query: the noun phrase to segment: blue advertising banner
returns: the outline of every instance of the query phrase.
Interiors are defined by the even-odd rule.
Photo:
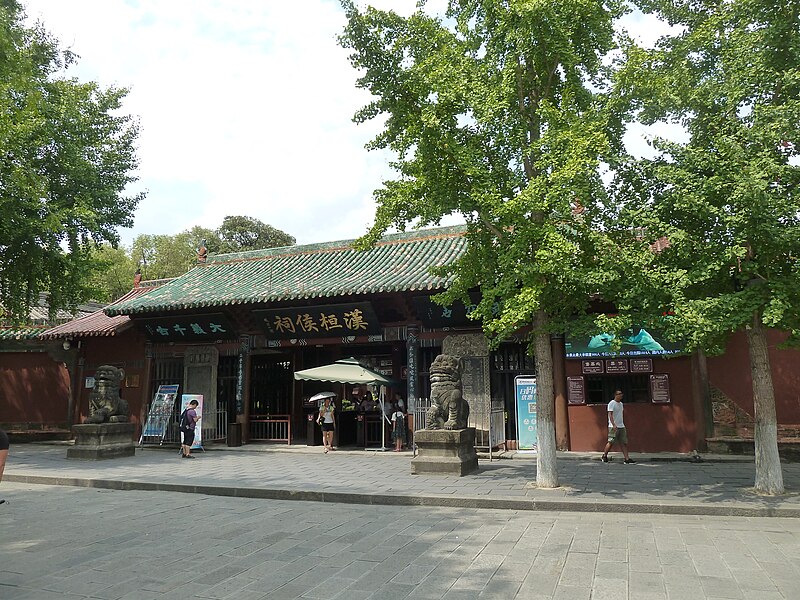
[[[537,410],[536,406],[537,390],[536,378],[531,376],[516,376],[515,381],[515,389],[517,420],[517,437],[518,449],[536,451],[538,442],[537,429]]]

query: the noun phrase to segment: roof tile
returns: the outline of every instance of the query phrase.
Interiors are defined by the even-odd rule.
[[[352,248],[354,240],[299,246],[292,246],[212,256],[203,264],[143,296],[121,300],[103,310],[110,316],[126,315],[238,304],[247,304],[343,296],[368,293],[442,289],[450,283],[446,279],[431,275],[430,267],[452,263],[466,251],[465,226],[452,226],[384,236],[372,249],[358,252]]]

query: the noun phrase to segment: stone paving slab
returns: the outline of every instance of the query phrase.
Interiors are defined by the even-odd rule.
[[[194,600],[385,600],[393,598],[427,599],[591,600],[713,600],[721,598],[794,600],[800,596],[800,520],[628,514],[512,511],[293,502],[142,491],[120,491],[4,482],[0,487],[9,501],[0,510],[0,554],[0,599],[5,600],[164,600],[178,597]]]
[[[554,489],[536,488],[536,460],[480,460],[478,473],[464,477],[411,474],[410,453],[340,451],[323,454],[320,448],[307,448],[303,451],[270,451],[254,452],[218,450],[198,453],[195,460],[180,459],[176,450],[161,448],[137,449],[136,456],[104,461],[67,460],[65,445],[15,445],[9,456],[5,478],[15,482],[126,490],[167,491],[224,496],[382,505],[430,506],[542,511],[617,512],[622,513],[800,517],[800,464],[788,463],[783,465],[787,494],[780,497],[762,497],[753,493],[754,463],[720,460],[694,464],[684,460],[649,460],[649,456],[637,456],[638,464],[625,465],[618,461],[606,464],[599,461],[599,455],[558,456],[561,487]]]

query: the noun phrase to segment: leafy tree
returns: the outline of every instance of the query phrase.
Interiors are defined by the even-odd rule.
[[[746,329],[749,346],[755,414],[756,490],[763,493],[783,493],[784,487],[778,452],[775,401],[764,327],[780,328],[791,332],[791,341],[800,341],[800,172],[797,153],[800,142],[800,1],[788,0],[778,3],[762,0],[642,0],[641,5],[682,29],[682,33],[663,38],[653,51],[633,49],[620,81],[639,102],[640,118],[647,123],[665,118],[684,125],[690,136],[687,144],[656,140],[657,159],[641,162],[626,173],[628,184],[640,194],[641,204],[628,207],[622,216],[648,234],[647,243],[663,236],[670,246],[651,256],[646,273],[661,284],[658,289],[644,285],[636,291],[656,306],[671,303],[674,315],[671,320],[673,332],[686,338],[689,348],[719,349],[732,331]]]
[[[160,279],[180,276],[197,264],[197,252],[200,245],[204,241],[209,252],[219,252],[223,245],[215,231],[200,227],[195,227],[175,235],[140,235],[134,240],[131,252],[131,258],[140,265],[144,277],[148,279]]]
[[[89,279],[89,286],[93,291],[91,298],[101,302],[112,302],[130,291],[132,286],[137,266],[123,246],[115,248],[108,244],[101,244],[95,252],[94,257],[98,264],[98,268]]]
[[[174,235],[140,235],[133,241],[130,258],[136,263],[140,264],[145,278],[156,279],[180,276],[197,264],[197,250],[203,242],[210,254],[224,253],[294,244],[295,238],[254,218],[242,216],[228,216],[223,222],[222,226],[214,230],[198,226]]]
[[[137,179],[131,174],[137,165],[134,146],[139,131],[132,118],[121,113],[122,103],[127,91],[55,76],[58,71],[72,63],[73,55],[62,51],[41,25],[26,27],[22,10],[16,0],[0,0],[0,216],[0,302],[13,319],[24,320],[39,291],[48,291],[51,309],[73,305],[89,296],[88,282],[95,266],[91,255],[95,245],[103,242],[118,243],[118,226],[131,226],[133,212],[143,195],[125,196],[126,186]]]
[[[255,218],[244,216],[226,216],[222,224],[216,231],[229,252],[234,252],[275,247],[295,245],[295,238]]]
[[[427,14],[421,9],[408,18],[370,8],[360,11],[350,0],[342,0],[349,21],[340,43],[353,51],[350,61],[363,74],[357,83],[376,98],[355,115],[357,123],[385,115],[385,128],[367,147],[394,150],[397,178],[375,192],[377,210],[374,225],[361,241],[367,247],[392,225],[398,228],[436,223],[445,215],[458,212],[466,219],[468,248],[462,260],[438,271],[454,281],[442,301],[465,296],[470,289],[480,288],[483,297],[474,315],[482,321],[485,333],[496,342],[522,327],[531,324],[538,385],[539,443],[537,485],[557,487],[554,399],[550,336],[586,312],[590,294],[610,285],[616,273],[605,265],[607,241],[599,224],[608,199],[601,175],[601,160],[614,165],[621,135],[620,111],[605,94],[607,84],[602,60],[615,45],[613,23],[621,8],[613,1],[511,2],[500,0],[451,0],[444,20]]]

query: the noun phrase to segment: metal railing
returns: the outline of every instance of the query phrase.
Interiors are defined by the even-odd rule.
[[[283,415],[251,415],[249,425],[250,441],[262,441],[285,442],[291,445],[291,420],[290,415],[281,414]]]
[[[497,449],[501,446],[506,450],[505,419],[505,410],[502,402],[493,400],[489,412],[481,411],[476,407],[470,406],[469,426],[476,428],[475,447],[489,452],[491,458],[493,450]],[[413,410],[413,431],[425,430],[427,426],[427,412],[431,405],[430,398],[421,398],[416,400]],[[416,456],[416,446],[412,439],[412,448]]]
[[[227,421],[228,419],[226,410],[218,410],[213,414],[207,414],[205,410],[199,425],[201,428],[201,443],[205,443],[223,440],[227,438]],[[153,436],[146,436],[145,443],[177,444],[181,444],[181,436],[178,428],[181,411],[180,404],[177,403],[173,408],[172,414],[164,432],[163,438],[159,439]]]
[[[364,439],[365,447],[376,446],[380,447],[385,442],[388,446],[391,442],[390,434],[382,432],[382,424],[385,428],[385,419],[381,413],[375,413],[373,414],[364,414],[363,425],[364,423]],[[385,439],[381,436],[385,436]]]

